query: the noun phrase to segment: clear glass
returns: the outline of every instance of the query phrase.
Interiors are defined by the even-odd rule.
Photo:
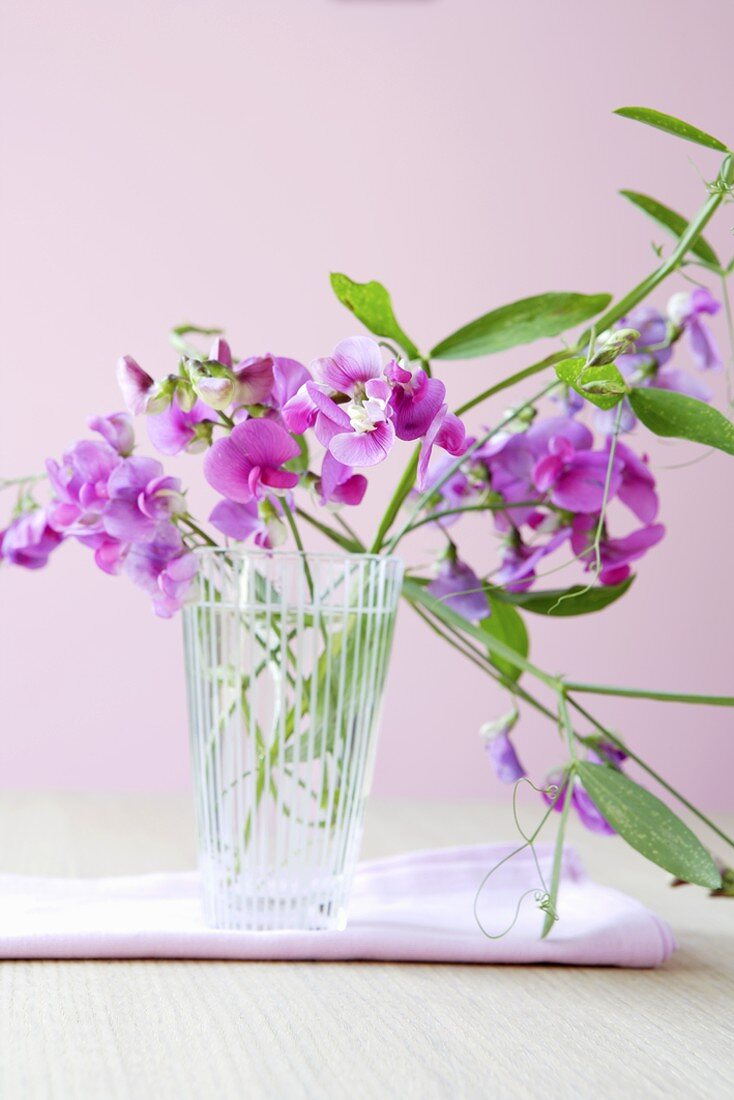
[[[371,780],[378,724],[402,579],[401,561],[385,556],[205,549],[199,551],[198,596],[183,612],[192,757],[196,799],[204,915],[210,926],[229,929],[320,929],[344,927],[351,881],[361,840],[365,802]]]

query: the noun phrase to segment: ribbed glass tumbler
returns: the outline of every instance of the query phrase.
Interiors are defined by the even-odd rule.
[[[204,915],[210,926],[233,929],[323,929],[344,927],[351,880],[358,853],[402,575],[400,560],[384,556],[201,549],[196,599],[184,611],[187,682]]]

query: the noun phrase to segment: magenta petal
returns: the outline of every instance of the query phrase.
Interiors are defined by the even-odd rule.
[[[232,431],[230,439],[240,451],[244,453],[252,464],[264,467],[277,467],[301,454],[298,444],[287,431],[273,420],[265,419],[251,419],[236,426]]]
[[[551,492],[551,500],[559,507],[572,512],[590,513],[599,511],[602,505],[607,474],[608,458],[607,453],[593,452],[580,452],[566,467],[556,480]],[[615,496],[621,483],[621,463],[614,461],[609,484],[609,500]]]
[[[234,501],[245,503],[251,500],[253,495],[248,480],[251,468],[246,459],[233,445],[230,438],[217,439],[204,457],[204,472],[206,479],[211,486],[224,496]]]
[[[348,432],[336,435],[330,440],[329,449],[334,457],[344,465],[356,467],[370,467],[378,464],[386,458],[394,442],[395,430],[391,422],[380,422],[373,431],[364,433]]]
[[[514,747],[506,730],[503,730],[486,741],[485,748],[496,776],[502,783],[515,783],[528,774],[521,763]]]
[[[218,337],[213,342],[210,348],[209,355],[209,360],[217,362],[230,369],[233,361],[231,350],[227,341],[223,337]]]
[[[533,475],[533,480],[536,488],[542,492],[546,492],[556,481],[562,472],[563,464],[560,458],[554,455],[549,454],[537,462],[534,468]]]
[[[112,538],[125,542],[142,542],[151,540],[155,534],[157,523],[141,512],[135,502],[121,499],[109,502],[102,517],[103,528]]]
[[[235,400],[237,404],[245,405],[262,404],[266,402],[272,393],[274,382],[274,364],[271,356],[264,357],[253,357],[238,364],[234,372],[238,383]]]
[[[412,441],[425,435],[444,402],[445,386],[439,379],[426,377],[423,371],[418,371],[414,392],[398,387],[393,391],[392,402],[395,412],[395,427],[397,437],[402,440]]]
[[[303,435],[315,422],[318,411],[318,407],[310,394],[308,386],[304,383],[300,388],[282,407],[282,418],[288,430],[298,435]]]
[[[263,484],[276,489],[291,489],[296,487],[299,481],[298,475],[289,471],[281,470],[270,468],[264,468],[261,474],[261,481]]]
[[[312,363],[312,372],[317,381],[322,382],[337,392],[351,395],[356,384],[381,376],[383,367],[380,349],[376,341],[368,337],[358,336],[341,341],[336,347],[331,357],[319,359]]]
[[[130,356],[122,356],[118,362],[117,367],[117,380],[125,403],[130,412],[136,415],[143,413],[147,405],[150,391],[154,384],[154,379],[142,369],[136,361]]]
[[[310,374],[303,364],[293,359],[282,357],[274,357],[273,362],[274,381],[272,397],[274,405],[278,408],[282,408],[288,401],[310,378]]]

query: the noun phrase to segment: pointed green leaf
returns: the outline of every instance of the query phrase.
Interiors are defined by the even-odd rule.
[[[725,153],[729,151],[726,145],[718,139],[694,126],[673,116],[646,107],[625,107],[615,110],[615,114],[631,119],[664,131],[685,140],[720,151]]]
[[[681,237],[689,225],[685,218],[662,203],[644,194],[635,191],[621,190],[620,194],[640,209],[659,225],[668,231],[677,238]],[[718,268],[720,264],[717,255],[708,243],[702,236],[692,246],[690,251],[703,261]]]
[[[532,613],[562,617],[576,616],[597,612],[612,604],[627,592],[634,580],[633,575],[618,585],[593,587],[587,590],[579,585],[565,589],[545,590],[522,592],[512,592],[502,589],[492,589],[492,596],[497,600],[512,604]]]
[[[557,378],[600,409],[608,410],[620,402],[629,388],[616,366],[612,363],[595,366],[587,366],[585,357],[574,357],[559,363],[555,368]]]
[[[386,288],[376,281],[359,284],[341,273],[332,273],[330,277],[331,285],[337,297],[373,334],[398,343],[411,361],[420,358],[420,354],[415,345],[401,328],[395,316],[390,296]]]
[[[469,359],[500,351],[540,339],[558,335],[598,314],[608,306],[611,296],[605,294],[589,295],[567,292],[553,292],[520,300],[490,312],[465,326],[438,344],[431,352],[431,358],[448,359]]]
[[[488,592],[490,607],[490,616],[479,623],[483,632],[507,645],[523,657],[527,657],[529,653],[529,640],[527,630],[520,614],[509,604],[498,600],[493,593]],[[518,680],[522,670],[508,660],[490,656],[491,662],[505,675],[514,681]]]
[[[681,879],[712,889],[721,887],[721,876],[711,856],[694,834],[660,799],[615,768],[585,761],[577,763],[577,773],[590,797],[607,821],[628,844],[654,863]]]
[[[718,410],[699,400],[677,392],[650,387],[633,389],[630,394],[630,402],[634,412],[646,427],[659,436],[686,439],[712,447],[734,455],[734,424]]]

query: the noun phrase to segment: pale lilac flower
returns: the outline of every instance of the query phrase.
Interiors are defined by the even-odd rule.
[[[298,475],[283,469],[284,464],[300,455],[300,449],[296,441],[279,424],[267,419],[250,419],[235,426],[230,435],[216,441],[207,453],[204,463],[204,474],[210,485],[228,499],[241,503],[264,497],[268,489],[292,489],[298,484]]]
[[[536,464],[533,474],[536,487],[543,492],[549,491],[551,500],[554,505],[565,510],[578,513],[598,512],[602,507],[606,481],[609,475],[608,500],[615,496],[621,483],[622,462],[615,458],[608,476],[608,455],[603,452],[577,451],[569,440],[556,435],[549,441],[549,453]]]
[[[480,730],[480,735],[483,739],[486,752],[497,778],[503,783],[512,784],[527,776],[527,772],[520,761],[514,746],[510,738],[510,734],[517,722],[518,716],[517,710],[513,711],[494,722],[486,723]]]
[[[251,357],[240,362],[234,369],[234,376],[236,380],[234,403],[238,406],[248,406],[266,404],[272,396],[275,381],[274,368],[274,360],[272,356],[267,355],[260,357]]]
[[[108,484],[109,502],[106,507],[102,518],[104,529],[109,536],[122,542],[143,542],[153,540],[161,523],[185,511],[185,503],[181,490],[180,480],[164,475],[162,465],[156,459],[131,457],[123,461],[111,474]]]
[[[202,400],[196,400],[192,408],[184,410],[176,394],[168,407],[161,412],[146,417],[146,424],[150,441],[159,452],[168,456],[174,455],[184,450],[188,453],[198,453],[206,449],[210,443],[214,419],[211,414],[211,410]]]
[[[668,314],[675,325],[684,328],[694,361],[698,368],[704,370],[719,370],[722,366],[722,359],[712,335],[703,323],[702,318],[707,315],[712,316],[719,312],[720,304],[706,287],[695,287],[692,291],[675,294],[668,303]]]
[[[577,813],[581,822],[588,830],[605,835],[613,835],[615,831],[602,815],[586,791],[579,779],[575,776],[571,793],[571,804]],[[544,790],[541,795],[549,805],[553,805],[554,811],[559,812],[563,810],[568,792],[568,773],[564,770],[559,770],[549,774],[546,778],[546,788],[560,788],[560,794],[550,794]]]
[[[598,580],[605,585],[616,585],[628,578],[631,572],[630,563],[640,558],[664,537],[665,527],[661,524],[649,524],[622,538],[611,538],[604,530],[600,545],[600,559],[602,568]],[[593,543],[598,525],[598,516],[586,515],[577,515],[572,522],[571,546],[574,553],[584,564],[587,572],[595,567],[595,557],[593,551]]]
[[[108,481],[113,471],[124,461],[112,446],[102,440],[80,440],[64,452],[60,463],[48,458],[46,465],[49,481],[55,496],[49,512],[49,523],[62,534],[76,535],[90,534],[102,530],[102,514],[109,498]]]
[[[157,529],[155,538],[149,542],[132,544],[125,561],[125,571],[132,581],[151,597],[155,613],[160,617],[169,618],[179,609],[188,596],[197,568],[196,558],[193,553],[186,551],[180,534],[173,524],[161,524]]]
[[[437,599],[470,622],[478,622],[489,614],[488,600],[482,583],[470,566],[457,558],[453,550],[440,561],[437,575],[428,586],[427,590]]]
[[[134,448],[135,440],[133,422],[130,415],[123,412],[111,414],[105,417],[97,416],[88,418],[87,427],[101,435],[110,446],[122,456],[128,456]]]
[[[222,337],[215,338],[210,347],[208,360],[220,363],[224,367],[231,369],[233,364],[233,358],[230,346],[227,340]]]
[[[321,471],[316,487],[322,505],[333,504],[359,505],[364,497],[367,487],[367,480],[362,474],[355,474],[351,467],[343,465],[328,451],[324,455]]]
[[[62,543],[63,536],[50,526],[46,510],[42,508],[34,508],[15,517],[4,531],[0,531],[0,560],[29,569],[38,569],[45,566],[52,551]]]
[[[500,569],[493,574],[492,583],[513,592],[521,592],[529,589],[536,578],[536,571],[542,560],[567,541],[571,533],[569,527],[560,527],[546,543],[530,546],[524,543],[517,532],[513,531],[505,547]]]
[[[273,549],[283,544],[287,537],[287,529],[281,517],[280,507],[277,498],[268,498],[259,504],[254,499],[246,503],[240,503],[229,500],[222,500],[215,507],[210,515],[209,520],[220,532],[237,541],[243,542],[252,537],[255,544],[265,549]]]
[[[273,408],[280,410],[298,391],[311,377],[306,367],[298,361],[285,357],[277,357],[273,358],[273,370],[274,382],[270,402]]]

